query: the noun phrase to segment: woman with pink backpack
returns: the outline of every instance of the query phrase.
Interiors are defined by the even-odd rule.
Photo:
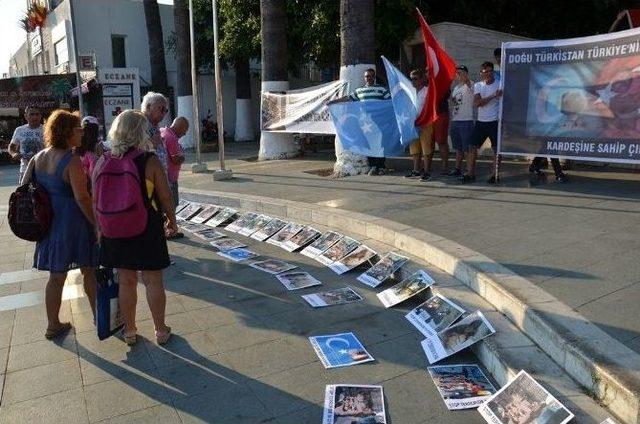
[[[170,263],[165,236],[163,213],[167,218],[168,231],[178,231],[167,179],[161,163],[155,154],[146,151],[148,144],[147,119],[140,111],[128,110],[119,114],[112,124],[108,137],[112,148],[96,162],[92,178],[94,208],[100,239],[100,264],[106,267],[117,269],[119,288],[119,304],[124,323],[123,336],[126,343],[130,345],[136,344],[136,331],[135,318],[137,298],[137,272],[141,271],[147,299],[154,323],[157,342],[162,345],[168,341],[172,330],[165,323],[166,295],[164,289],[162,272]]]

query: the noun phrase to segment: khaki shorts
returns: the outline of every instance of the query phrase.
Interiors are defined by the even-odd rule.
[[[433,134],[433,126],[434,125],[430,124],[425,127],[419,127],[419,138],[414,141],[410,146],[410,155],[428,155],[434,152],[434,146],[432,142]]]

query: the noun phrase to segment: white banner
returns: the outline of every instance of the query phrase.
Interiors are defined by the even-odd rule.
[[[346,81],[337,81],[326,84],[297,90],[291,90],[283,92],[263,92],[261,100],[261,127],[262,131],[278,132],[301,133],[335,134],[335,130],[328,110],[326,106],[329,101],[345,96],[348,84]]]

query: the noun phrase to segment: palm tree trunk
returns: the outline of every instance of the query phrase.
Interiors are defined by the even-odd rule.
[[[363,76],[366,69],[375,67],[374,10],[374,0],[340,0],[340,21],[341,55],[340,80],[349,81],[349,91],[351,92],[364,83]],[[337,136],[335,141],[336,161],[334,167],[334,175],[341,176],[361,174],[367,172],[369,168],[366,157],[344,150]]]
[[[174,0],[174,7],[173,11],[174,19],[174,26],[176,37],[177,84],[176,85],[177,107],[177,116],[186,117],[190,123],[189,130],[181,140],[183,147],[190,148],[194,146],[195,140],[194,133],[193,96],[191,73],[190,33],[188,0]]]
[[[47,70],[45,68],[46,64],[45,61],[45,54],[44,41],[42,27],[38,27],[38,35],[40,39],[41,49],[40,57],[41,65],[41,74],[44,74],[43,75],[47,73]]]
[[[260,0],[261,19],[262,59],[262,78],[261,91],[283,91],[289,88],[287,65],[287,50],[285,0]],[[259,160],[284,159],[297,155],[297,150],[291,134],[274,133],[262,131],[260,141]]]
[[[159,8],[157,0],[143,0],[146,28],[147,28],[152,84],[158,90],[164,90],[168,85],[165,59],[163,34]]]
[[[254,132],[251,108],[251,92],[250,69],[249,58],[239,58],[235,60],[236,104],[235,141],[249,141],[254,139]]]

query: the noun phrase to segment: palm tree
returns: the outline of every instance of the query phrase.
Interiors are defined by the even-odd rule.
[[[289,88],[287,65],[287,46],[286,27],[285,0],[260,0],[262,52],[262,91],[283,91]],[[259,160],[282,159],[295,156],[297,152],[293,138],[290,134],[268,132],[262,131],[260,141]]]
[[[349,90],[352,91],[363,84],[363,75],[367,68],[375,68],[374,6],[374,0],[340,0],[340,7],[341,66],[339,79],[349,81]],[[367,172],[369,168],[366,157],[344,150],[337,136],[335,145],[336,153],[336,162],[334,166],[334,176],[354,175]]]
[[[254,139],[254,120],[251,111],[251,90],[250,63],[249,59],[245,57],[241,57],[234,60],[236,89],[236,116],[235,135],[234,139],[237,141],[248,141]]]
[[[41,71],[44,75],[47,71],[45,68],[45,56],[44,41],[42,29],[45,25],[49,12],[47,5],[39,0],[30,0],[27,4],[27,10],[24,17],[20,20],[22,28],[28,33],[33,32],[37,30],[41,45],[40,62],[41,60]],[[30,46],[31,46],[29,37],[27,35],[27,47],[29,51],[29,61],[31,58]]]
[[[159,91],[165,89],[168,85],[165,59],[163,34],[159,8],[157,0],[143,0],[145,19],[148,37],[148,43],[150,60],[152,85],[156,87]]]
[[[187,118],[191,124],[188,132],[183,139],[186,143],[185,147],[192,147],[197,137],[194,137],[193,130],[194,126],[193,107],[193,95],[191,73],[190,30],[188,4],[188,0],[174,0],[174,7],[173,11],[174,19],[174,27],[176,38],[176,44],[175,49],[177,65],[177,82],[176,86],[177,106],[177,116],[181,116]]]

